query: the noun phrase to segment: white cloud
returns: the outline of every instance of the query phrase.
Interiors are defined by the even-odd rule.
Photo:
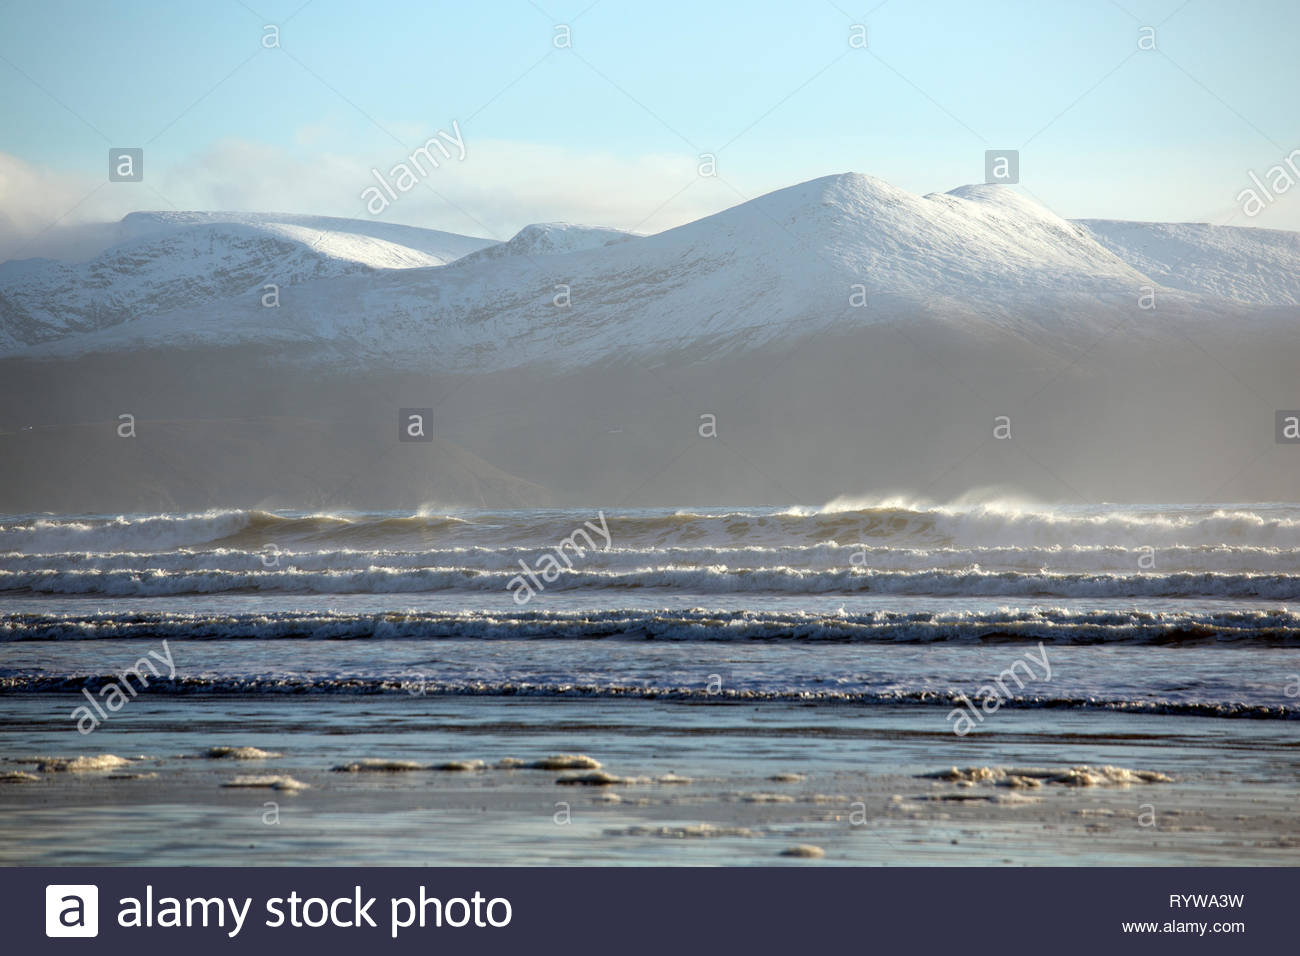
[[[112,232],[104,226],[133,211],[164,209],[291,212],[370,219],[361,191],[375,184],[372,168],[385,174],[411,154],[397,145],[362,154],[321,153],[316,156],[241,140],[223,140],[179,163],[166,164],[145,153],[145,183],[107,183],[95,175],[50,170],[0,152],[0,259],[37,256],[76,257],[92,254],[110,241]],[[476,141],[466,136],[466,159],[457,162],[457,150],[418,186],[397,197],[378,219],[506,239],[531,222],[564,220],[654,233],[734,205],[743,198],[718,180],[698,177],[693,156],[657,154],[630,160],[603,153],[580,153],[558,147],[496,140]],[[744,195],[749,196],[786,184],[766,184]]]
[[[57,172],[35,166],[9,154],[0,153],[0,260],[43,256],[75,258],[92,254],[112,239],[105,222],[115,221],[134,207],[135,200],[106,187],[96,189],[104,181],[93,176]]]

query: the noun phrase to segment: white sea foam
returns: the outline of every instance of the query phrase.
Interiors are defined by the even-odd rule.
[[[229,746],[224,745],[210,747],[204,755],[211,759],[250,760],[268,759],[282,756],[281,754],[264,750],[256,747],[246,746]]]
[[[604,831],[607,836],[651,836],[672,839],[703,839],[723,837],[738,837],[747,838],[759,835],[754,831],[746,827],[724,826],[705,823],[691,825],[677,826],[661,826],[655,827],[642,825],[620,828],[612,828]]]
[[[669,772],[655,778],[655,782],[662,784],[683,785],[688,785],[693,783],[693,779],[688,776],[679,775],[674,772]]]
[[[127,766],[131,763],[129,759],[110,754],[84,755],[70,758],[60,757],[39,757],[35,762],[38,770],[44,772],[66,772],[75,773],[108,771]]]
[[[378,758],[364,758],[364,759],[331,768],[334,772],[346,772],[350,773],[371,772],[385,773],[396,772],[406,772],[427,769],[419,762],[407,760]]]
[[[470,759],[466,760],[455,760],[447,761],[433,765],[430,769],[438,771],[451,772],[471,772],[486,769],[486,765],[483,760],[475,759]]]
[[[584,754],[556,754],[534,761],[527,765],[530,769],[551,770],[599,770],[602,766],[600,762]]]
[[[921,775],[925,778],[970,785],[991,784],[1019,789],[1035,787],[1030,781],[1074,787],[1113,786],[1124,787],[1134,784],[1171,783],[1173,778],[1159,771],[1137,770],[1108,765],[1098,767],[1080,765],[1063,768],[985,766],[981,767],[954,768]]]
[[[555,780],[558,785],[608,786],[631,783],[636,781],[614,775],[602,770],[591,770],[566,774]]]
[[[799,844],[787,848],[781,851],[781,856],[788,857],[810,859],[819,859],[825,857],[825,851],[820,847],[808,844]]]

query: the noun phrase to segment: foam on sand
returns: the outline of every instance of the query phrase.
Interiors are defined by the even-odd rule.
[[[915,800],[948,803],[981,803],[1007,805],[1021,805],[1039,802],[1040,798],[1027,796],[1015,791],[1007,793],[949,793],[925,795],[915,798]]]
[[[309,788],[309,785],[286,775],[242,775],[220,784],[224,788],[268,788],[283,791],[295,791]]]
[[[550,770],[599,770],[603,766],[600,762],[584,754],[556,754],[535,761],[527,765],[529,769]]]
[[[623,828],[608,829],[604,831],[607,836],[651,836],[672,839],[695,839],[721,837],[753,837],[758,834],[748,828],[740,827],[718,826],[707,822],[693,825],[652,827],[648,826],[634,826]]]
[[[694,782],[691,777],[679,775],[674,772],[670,772],[656,778],[656,782],[662,784],[688,785]]]
[[[583,773],[573,773],[564,775],[556,780],[557,785],[609,786],[619,784],[625,784],[634,782],[628,779],[616,776],[602,770],[593,770]]]
[[[116,769],[131,764],[130,760],[110,754],[81,756],[73,758],[45,757],[36,759],[37,769],[42,772],[98,772]]]
[[[741,795],[740,799],[744,802],[753,803],[791,803],[795,802],[795,797],[785,794],[763,793],[750,793]]]
[[[920,775],[922,778],[946,781],[965,786],[987,783],[1011,788],[1034,789],[1044,783],[1075,787],[1108,786],[1126,787],[1136,783],[1172,783],[1174,778],[1156,771],[1136,770],[1106,765],[1098,767],[1080,765],[1066,768],[1024,767],[981,767],[953,768]]]
[[[37,775],[22,771],[14,771],[10,772],[0,773],[0,783],[16,783],[37,782],[41,779]]]
[[[787,848],[781,851],[780,856],[787,857],[813,859],[817,859],[824,858],[825,852],[822,848],[808,844],[799,844]]]
[[[1027,806],[1041,802],[1041,797],[1027,795],[1017,790],[1012,790],[1007,792],[972,792],[968,791],[936,793],[904,796],[896,794],[890,798],[890,806],[906,812],[914,819],[949,819],[947,814],[934,814],[922,812],[923,804],[1004,806],[1011,807]]]
[[[1173,783],[1173,778],[1165,774],[1153,771],[1133,770],[1111,766],[1096,767],[1080,766],[1052,778],[1048,782],[1059,783],[1069,786],[1128,786],[1134,783]]]
[[[249,746],[212,746],[206,751],[205,756],[210,759],[254,760],[274,758],[284,756],[280,753],[272,752]]]
[[[407,772],[428,769],[417,761],[377,758],[365,758],[358,761],[333,767],[331,771],[352,773],[365,772]]]
[[[499,759],[494,766],[497,769],[522,769],[528,766],[527,762],[518,758],[510,757]]]
[[[1026,795],[1014,790],[1008,793],[995,794],[992,798],[990,802],[1001,805],[1009,805],[1014,806],[1031,804],[1040,802],[1040,798]]]

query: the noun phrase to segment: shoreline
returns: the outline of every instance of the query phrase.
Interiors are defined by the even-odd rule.
[[[377,696],[141,697],[88,738],[71,729],[57,695],[1,696],[3,773],[34,777],[0,783],[0,864],[426,864],[1003,865],[1293,865],[1300,854],[1293,827],[1294,745],[1286,724],[1080,711],[1012,710],[963,739],[944,728],[939,707],[922,720],[917,707],[829,708],[786,703],[703,706],[664,700]],[[497,766],[508,758],[528,763],[560,753],[582,753],[600,762],[612,781],[559,785],[572,771]],[[87,772],[40,770],[32,758],[107,753],[131,759],[127,765]],[[209,747],[262,747],[262,759],[210,759]],[[823,859],[780,856],[793,845],[821,847]],[[370,758],[405,769],[335,771]],[[1057,778],[1030,774],[1087,766],[1090,772]],[[1102,768],[1154,774],[1149,782]]]
[[[178,678],[153,681],[136,694],[153,698],[202,699],[279,697],[361,697],[401,695],[435,698],[524,698],[542,701],[658,700],[706,705],[743,704],[799,704],[849,707],[908,706],[970,709],[972,705],[966,693],[923,691],[891,692],[782,691],[628,686],[565,683],[548,685],[507,682],[469,686],[422,681],[355,678],[321,679]],[[1222,719],[1300,720],[1300,707],[1163,701],[1099,700],[1092,698],[1042,698],[1009,696],[1000,699],[998,709],[1029,710],[1067,710]],[[117,674],[96,677],[0,678],[0,698],[76,694],[82,704],[90,692],[111,687],[121,680]]]

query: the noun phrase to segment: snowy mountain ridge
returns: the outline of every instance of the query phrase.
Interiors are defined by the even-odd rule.
[[[457,370],[507,368],[532,362],[578,367],[628,350],[689,349],[701,354],[752,347],[833,324],[859,325],[919,314],[995,323],[1096,321],[1100,314],[1134,309],[1143,288],[1159,288],[1166,299],[1202,313],[1300,305],[1300,234],[1228,227],[1063,219],[1007,187],[976,185],[920,197],[872,177],[851,173],[825,177],[773,192],[688,224],[651,236],[563,223],[532,224],[505,243],[409,227],[319,217],[229,213],[135,213],[122,221],[124,241],[87,263],[16,262],[0,265],[0,354],[50,357],[151,347],[182,348],[238,344],[293,345],[326,357],[342,342],[350,358]],[[280,290],[276,309],[265,309],[260,290],[269,282]]]
[[[261,289],[266,285],[291,286],[317,279],[381,270],[439,266],[494,243],[490,240],[412,227],[311,216],[239,213],[150,212],[129,214],[118,225],[119,242],[87,263],[67,264],[51,260],[17,260],[0,264],[0,354],[31,345],[106,328],[164,312],[187,310]]]

